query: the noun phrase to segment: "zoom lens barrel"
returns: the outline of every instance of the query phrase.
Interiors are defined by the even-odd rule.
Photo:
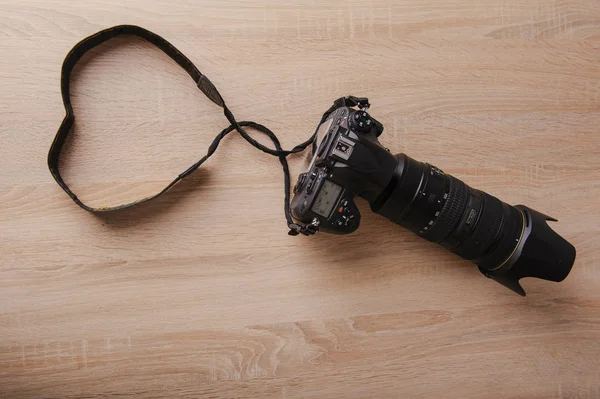
[[[371,204],[372,210],[428,240],[440,244],[461,257],[478,265],[481,272],[523,296],[525,292],[517,280],[523,277],[535,277],[553,281],[562,281],[568,274],[575,260],[575,248],[563,238],[549,228],[545,221],[553,219],[524,206],[513,207],[493,196],[470,187],[458,179],[429,164],[419,162],[403,154],[398,154],[396,158],[398,162],[393,176],[389,184]]]

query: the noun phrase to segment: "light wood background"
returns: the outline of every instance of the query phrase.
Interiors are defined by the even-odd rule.
[[[307,398],[600,398],[600,201],[600,3],[596,0],[485,0],[255,1],[30,1],[0,0],[0,398],[114,397]],[[121,23],[138,24],[159,33],[183,50],[218,87],[239,120],[256,120],[274,129],[287,149],[309,136],[323,111],[339,96],[352,94],[372,99],[372,114],[387,127],[381,140],[391,149],[430,163],[513,204],[522,203],[561,219],[554,227],[577,247],[578,255],[572,274],[561,284],[525,279],[526,299],[481,276],[474,266],[371,213],[364,202],[362,227],[352,236],[288,237],[283,215],[282,170],[277,160],[252,148],[238,136],[228,137],[210,162],[165,197],[140,208],[98,217],[78,209],[51,178],[46,166],[46,152],[64,115],[59,88],[61,61],[74,43],[98,30]],[[93,204],[114,204],[154,192],[204,154],[211,139],[227,124],[219,109],[203,97],[189,77],[163,54],[138,40],[117,39],[87,57],[72,82],[77,124],[63,161],[67,181],[83,199]],[[304,168],[307,154],[290,158],[294,177]]]

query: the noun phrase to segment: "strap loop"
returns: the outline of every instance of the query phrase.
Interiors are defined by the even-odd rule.
[[[235,130],[247,141],[256,148],[268,154],[278,157],[284,172],[284,181],[285,197],[284,210],[288,225],[293,231],[297,231],[290,212],[290,173],[286,157],[291,154],[301,152],[311,144],[314,152],[316,144],[316,132],[307,140],[288,151],[283,150],[277,137],[271,130],[260,124],[249,121],[238,122],[228,108],[219,92],[212,82],[198,70],[196,66],[182,53],[170,43],[159,35],[138,26],[130,25],[120,25],[100,31],[78,42],[67,55],[62,65],[61,80],[61,92],[66,114],[49,149],[48,158],[48,166],[51,173],[58,184],[71,198],[78,206],[92,213],[110,212],[131,207],[151,200],[160,196],[168,191],[177,183],[200,167],[216,150],[220,142],[226,135]],[[80,200],[64,181],[60,173],[59,164],[61,152],[74,123],[75,117],[70,98],[70,84],[71,74],[75,66],[85,53],[97,46],[119,35],[132,35],[144,39],[157,47],[169,56],[190,75],[199,88],[213,103],[222,108],[225,116],[231,125],[217,135],[202,158],[179,175],[160,192],[133,202],[110,207],[92,207],[87,205]],[[270,148],[258,142],[245,131],[246,127],[254,129],[268,136],[275,148]],[[360,101],[353,97],[348,97],[337,100],[335,105],[323,115],[322,122],[335,109],[346,104],[359,105]]]

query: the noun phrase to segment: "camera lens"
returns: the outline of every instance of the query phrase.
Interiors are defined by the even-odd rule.
[[[388,217],[391,213],[395,222],[428,240],[442,245],[466,259],[486,265],[490,256],[495,260],[498,255],[494,249],[503,248],[507,258],[516,246],[522,227],[522,217],[520,212],[488,194],[471,188],[461,181],[443,172],[434,166],[416,161],[404,155],[399,161],[404,163],[400,187],[392,195],[392,200],[388,197],[382,207],[374,210]]]
[[[396,157],[398,164],[390,183],[371,204],[372,210],[430,241],[440,244],[465,259],[477,264],[483,273],[522,295],[526,294],[518,283],[519,278],[530,276],[559,282],[567,276],[575,259],[575,248],[547,226],[546,221],[552,219],[526,207],[521,206],[513,207],[493,196],[470,187],[458,179],[443,172],[434,166],[420,162],[400,153]]]

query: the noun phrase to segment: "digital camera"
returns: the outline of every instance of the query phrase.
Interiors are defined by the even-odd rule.
[[[300,174],[294,189],[291,211],[296,223],[295,232],[310,235],[320,231],[335,234],[353,233],[360,225],[360,212],[353,199],[358,195],[369,202],[371,210],[408,229],[427,240],[440,244],[461,257],[474,262],[482,273],[523,296],[525,292],[518,281],[523,277],[534,277],[558,282],[563,280],[571,270],[576,255],[575,248],[548,226],[547,221],[554,219],[523,205],[512,206],[482,191],[474,189],[433,165],[417,161],[404,154],[394,155],[378,141],[384,126],[368,113],[369,103],[367,98],[345,97],[336,101],[323,117],[316,132],[321,142],[316,148],[307,172]]]

